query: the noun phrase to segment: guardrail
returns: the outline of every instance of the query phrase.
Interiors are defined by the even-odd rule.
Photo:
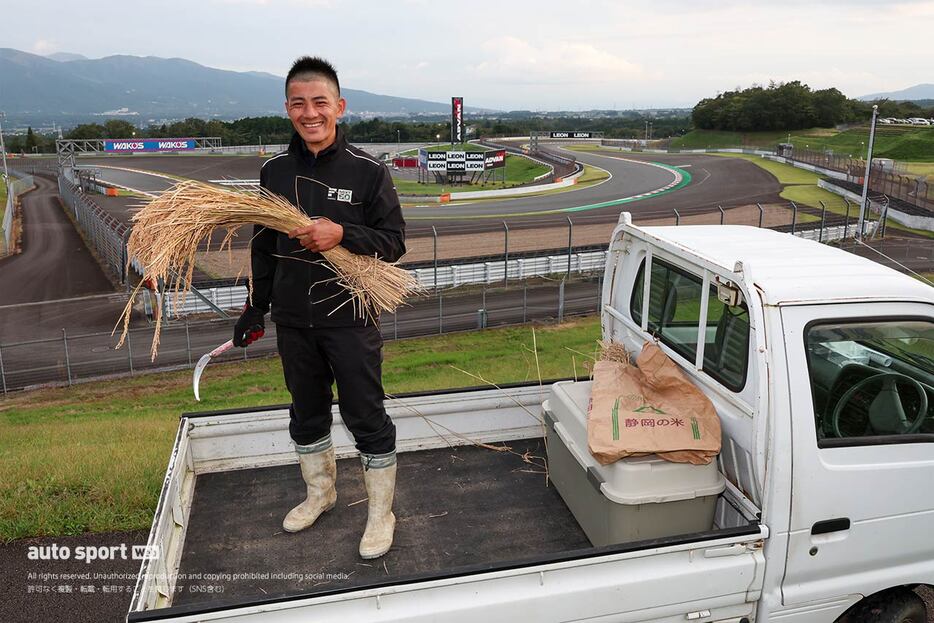
[[[0,257],[13,253],[16,241],[13,237],[14,231],[13,223],[20,196],[35,186],[33,176],[10,168],[10,180],[8,180],[7,193],[3,218],[0,227],[3,232],[3,244],[0,250]]]
[[[502,259],[464,264],[453,264],[416,268],[408,271],[416,278],[418,285],[424,289],[453,288],[465,285],[478,284],[490,285],[516,280],[564,274],[570,276],[602,271],[606,261],[607,250],[558,254],[510,259],[505,255]],[[831,242],[855,235],[856,223],[826,226],[823,221],[798,225],[791,234],[799,237],[820,242]],[[247,300],[247,287],[243,285],[231,286],[220,286],[200,289],[201,294],[217,307],[227,310],[241,309]],[[211,312],[212,307],[192,294],[182,297],[169,292],[164,309],[170,317]],[[875,231],[877,223],[866,220],[864,235],[869,236]],[[144,310],[150,318],[154,312],[147,297]]]
[[[605,264],[607,251],[603,250],[594,252],[574,253],[568,258],[567,254],[474,263],[469,264],[419,268],[408,271],[416,278],[419,285],[424,289],[453,288],[464,285],[479,284],[491,285],[512,280],[518,280],[564,273],[568,276],[602,271]],[[200,292],[219,308],[229,310],[242,309],[247,299],[247,286],[241,285],[209,288],[201,288]],[[164,308],[170,317],[183,316],[213,311],[209,305],[191,294],[184,297],[167,292]],[[149,298],[144,297],[144,308],[148,316],[152,318],[153,310]]]

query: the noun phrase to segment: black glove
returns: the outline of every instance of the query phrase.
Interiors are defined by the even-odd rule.
[[[252,307],[247,302],[240,317],[235,325],[233,340],[234,345],[238,347],[246,347],[264,335],[264,313]]]

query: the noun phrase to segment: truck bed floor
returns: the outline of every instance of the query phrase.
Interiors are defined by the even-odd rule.
[[[589,542],[554,487],[546,484],[541,457],[530,464],[521,459],[524,452],[538,458],[546,455],[542,438],[508,442],[512,453],[471,446],[400,453],[394,510],[397,520],[393,549],[379,560],[363,561],[356,550],[366,522],[367,503],[360,462],[358,458],[338,460],[337,507],[321,516],[312,528],[292,535],[283,531],[280,523],[290,508],[304,499],[305,490],[298,465],[204,474],[197,478],[173,606],[319,592],[383,582],[401,576],[432,574],[462,566],[503,562],[590,547]]]

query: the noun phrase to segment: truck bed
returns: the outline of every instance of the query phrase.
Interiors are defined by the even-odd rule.
[[[541,437],[494,445],[512,449],[504,452],[471,445],[400,453],[394,510],[397,520],[393,549],[377,561],[361,561],[356,549],[366,521],[367,508],[360,461],[354,458],[338,460],[337,507],[321,516],[312,528],[292,535],[282,530],[280,522],[289,509],[304,498],[305,487],[297,464],[204,474],[198,478],[194,492],[190,520],[181,560],[174,604],[209,603],[232,598],[269,597],[301,592],[306,595],[397,580],[403,577],[434,576],[448,570],[480,564],[490,565],[590,547],[588,540],[554,487],[548,485],[540,457],[527,464],[522,456],[545,457],[545,447]]]
[[[545,425],[541,415],[547,385],[523,384],[509,387],[445,391],[394,397],[385,404],[397,427],[398,477],[394,510],[397,520],[393,549],[375,562],[360,559],[356,550],[366,521],[365,493],[358,454],[335,406],[332,434],[338,459],[338,504],[308,530],[293,535],[282,531],[281,522],[288,510],[304,498],[305,491],[288,430],[288,407],[276,406],[182,415],[168,466],[128,617],[128,622],[216,620],[267,621],[275,610],[289,621],[302,619],[313,610],[318,620],[371,620],[387,599],[421,609],[424,599],[434,599],[433,612],[469,610],[468,620],[475,620],[481,596],[498,618],[506,601],[515,612],[539,609],[545,618],[559,618],[560,593],[544,593],[546,578],[573,577],[573,591],[588,595],[586,611],[616,611],[619,607],[618,587],[623,577],[633,592],[626,608],[651,601],[652,589],[669,581],[670,565],[697,560],[695,550],[712,550],[711,556],[693,564],[707,581],[718,581],[741,603],[749,593],[748,580],[737,581],[757,566],[767,529],[758,522],[759,509],[740,490],[729,484],[718,500],[716,517],[710,531],[596,548],[592,546],[554,486],[550,486],[543,471]]]

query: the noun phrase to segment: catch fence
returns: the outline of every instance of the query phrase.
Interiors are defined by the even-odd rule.
[[[869,191],[878,194],[884,194],[890,197],[904,201],[929,211],[934,211],[934,185],[926,176],[910,174],[902,164],[888,159],[874,158],[869,177]],[[845,174],[847,181],[863,184],[866,171],[866,160],[861,158],[808,149],[796,149],[791,159],[817,167]]]
[[[231,338],[235,319],[170,321],[163,324],[157,359],[151,362],[150,349],[154,331],[154,324],[131,329],[121,350],[114,350],[118,338],[109,332],[69,332],[64,329],[58,337],[0,344],[0,388],[4,393],[42,385],[67,385],[104,377],[134,375],[153,371],[190,368],[205,353]],[[537,283],[511,284],[507,287],[447,290],[420,297],[394,314],[382,314],[380,327],[385,340],[389,340],[517,324],[533,321],[561,321],[568,317],[595,313],[599,307],[602,274],[569,282],[548,281]],[[221,362],[276,355],[275,323],[267,322],[266,336],[245,349],[234,349],[216,359]]]
[[[129,227],[106,212],[65,175],[58,176],[59,195],[79,229],[96,254],[101,265],[115,281],[126,284],[127,280],[126,268],[127,264],[126,242],[130,231]]]

